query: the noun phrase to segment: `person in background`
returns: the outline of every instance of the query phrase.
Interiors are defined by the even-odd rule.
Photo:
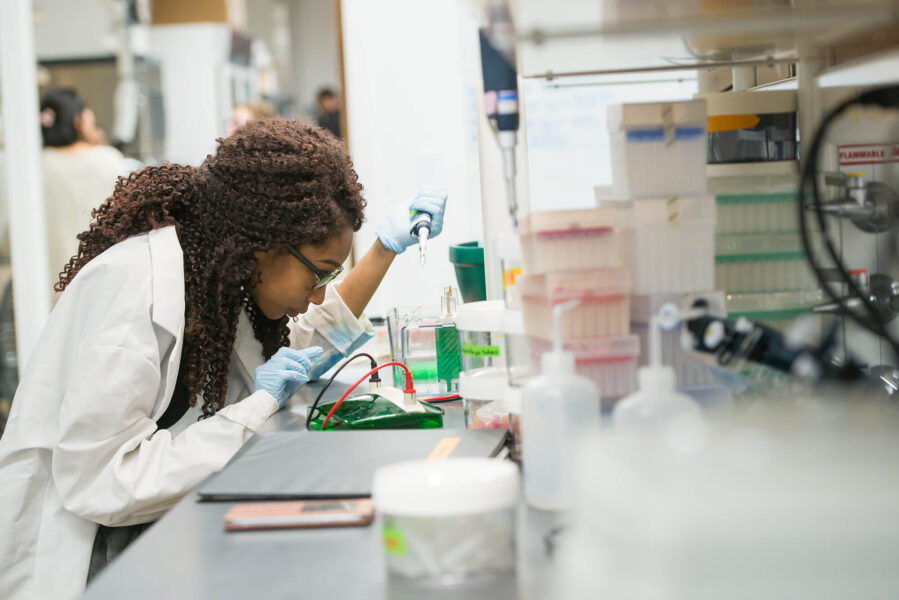
[[[129,169],[125,157],[116,149],[106,144],[105,132],[96,124],[95,115],[74,89],[57,89],[45,93],[40,106],[40,120],[43,142],[42,163],[49,260],[48,290],[52,290],[66,264],[78,252],[79,242],[77,237],[91,221],[92,210],[98,207],[112,194],[119,176],[126,175]]]
[[[134,166],[118,150],[106,144],[105,132],[97,125],[95,116],[76,91],[69,89],[56,89],[45,94],[40,105],[40,122],[44,148],[41,159],[48,255],[48,273],[39,275],[45,284],[52,303],[59,297],[52,291],[65,265],[78,252],[79,242],[76,236],[86,229],[92,218],[92,210],[100,206],[113,191],[118,177],[127,174]],[[9,210],[4,159],[0,155],[0,358],[0,436],[17,381],[16,352],[13,336],[3,334],[10,329],[13,317],[9,237]]]
[[[316,109],[316,121],[319,126],[329,131],[337,138],[341,139],[341,124],[340,111],[336,96],[333,90],[328,88],[324,88],[318,91]]]
[[[269,103],[263,102],[257,103],[248,103],[236,105],[232,111],[232,115],[226,126],[226,132],[228,136],[232,135],[236,130],[250,121],[267,118],[271,118],[276,116],[274,108]]]
[[[207,476],[223,467],[275,412],[286,406],[297,385],[315,379],[370,339],[372,327],[362,313],[397,254],[416,243],[410,231],[412,211],[430,212],[432,237],[441,233],[447,197],[443,191],[425,187],[407,201],[397,203],[377,230],[378,239],[338,285],[328,286],[340,273],[363,220],[366,203],[345,144],[314,125],[299,120],[267,119],[251,121],[223,140],[200,167],[171,164],[149,167],[119,180],[112,196],[97,210],[80,247],[59,278],[60,299],[45,326],[19,386],[4,436],[0,440],[0,599],[9,600],[40,598],[68,599],[82,595],[86,582],[148,525],[161,516]]]

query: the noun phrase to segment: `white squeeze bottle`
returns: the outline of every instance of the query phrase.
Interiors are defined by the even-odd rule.
[[[563,351],[561,320],[562,313],[578,303],[571,302],[554,307],[554,349],[542,355],[542,374],[530,381],[524,389],[522,401],[522,456],[525,496],[531,506],[546,510],[563,510],[572,506],[573,466],[577,461],[577,448],[582,437],[599,432],[600,422],[600,394],[596,385],[590,380],[575,373],[575,358],[573,353]]]
[[[650,319],[650,366],[641,368],[638,373],[638,390],[616,403],[613,413],[613,426],[617,429],[646,430],[659,430],[682,418],[702,420],[702,411],[697,402],[688,396],[677,392],[674,368],[662,365],[660,328],[676,325],[679,319],[677,306],[666,304],[659,312]]]

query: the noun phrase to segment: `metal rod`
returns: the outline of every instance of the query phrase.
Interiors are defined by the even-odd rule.
[[[609,75],[686,71],[716,68],[729,68],[749,66],[773,66],[779,64],[793,64],[798,62],[798,58],[780,58],[768,57],[764,59],[733,61],[718,61],[710,62],[668,65],[653,67],[627,68],[584,71],[563,72],[559,73],[550,72],[539,74],[524,75],[524,79],[542,79],[553,80],[558,78]]]
[[[682,77],[678,78],[665,78],[629,81],[608,81],[596,82],[574,83],[559,83],[553,84],[547,87],[554,89],[572,88],[579,87],[604,87],[626,85],[656,84],[673,83],[682,83],[688,81],[696,81],[696,77]]]

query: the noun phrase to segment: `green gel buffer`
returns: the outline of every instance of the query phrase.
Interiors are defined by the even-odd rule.
[[[424,360],[422,361],[410,361],[406,364],[410,371],[414,381],[426,382],[427,381],[436,379],[438,371],[438,362],[435,360]],[[401,385],[397,387],[403,387]]]
[[[415,429],[427,429],[442,428],[444,411],[433,405],[419,401],[420,405],[424,407],[424,412],[407,412],[386,398],[375,393],[368,393],[346,398],[329,421],[327,430]],[[322,431],[322,423],[336,401],[318,406],[315,415],[308,415],[310,429]]]

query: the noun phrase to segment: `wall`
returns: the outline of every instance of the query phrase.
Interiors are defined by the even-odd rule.
[[[630,75],[566,77],[550,80],[533,78],[525,79],[524,100],[526,111],[528,166],[531,211],[540,211],[594,206],[594,186],[611,184],[610,146],[606,125],[606,107],[614,103],[688,100],[697,90],[696,72],[692,71]],[[651,38],[585,36],[566,40],[551,39],[542,45],[523,41],[519,47],[519,68],[525,76],[542,74],[550,71],[557,73],[626,68],[646,64],[669,64],[658,57],[683,57],[687,52],[680,36],[659,36]],[[540,0],[519,0],[517,26],[522,32],[538,28],[549,31],[574,27],[599,27],[603,11],[602,2],[591,0],[567,0],[550,3]]]
[[[113,30],[116,7],[111,0],[33,0],[35,50],[38,60],[80,59],[88,57],[109,56],[116,52],[116,36]],[[147,24],[131,27],[131,45],[138,55],[146,55],[149,49]],[[138,12],[143,18],[148,13],[148,0],[138,0]]]
[[[247,29],[256,40],[256,44],[264,44],[266,53],[270,55],[271,63],[264,65],[267,69],[263,75],[265,89],[259,90],[264,94],[274,96],[273,100],[278,104],[291,99],[294,76],[292,34],[291,7],[293,3],[289,0],[253,0],[247,3]],[[291,110],[287,109],[286,116],[291,116]]]
[[[859,165],[847,166],[839,164],[837,146],[843,144],[895,144],[899,139],[899,126],[894,113],[872,109],[852,109],[842,118],[835,122],[829,131],[829,143],[825,145],[819,158],[819,169],[844,172],[858,171],[866,173],[867,181],[877,181],[891,187],[895,192],[899,192],[899,165],[895,162],[877,165]],[[842,259],[849,269],[867,269],[869,274],[880,273],[899,279],[899,264],[897,260],[895,240],[895,225],[891,231],[878,234],[863,232],[847,219],[832,219],[830,235],[840,249]],[[871,366],[886,364],[897,365],[888,344],[850,322],[847,326],[847,349],[856,360]],[[894,338],[899,337],[899,319],[889,324],[889,330]],[[817,255],[820,263],[829,264],[825,257],[827,252],[822,249]],[[828,192],[835,194],[838,190],[831,187]]]
[[[689,100],[698,89],[694,73],[685,73],[623,78],[617,77],[567,79],[551,83],[542,80],[528,80],[525,90],[528,156],[528,173],[530,184],[530,204],[533,211],[585,208],[594,206],[594,185],[611,185],[611,154],[606,122],[606,108],[613,103]]]
[[[350,148],[368,200],[367,221],[355,239],[357,258],[376,240],[375,229],[390,208],[410,197],[423,179],[446,186],[450,194],[444,234],[429,245],[428,268],[421,272],[415,247],[399,257],[369,307],[369,315],[384,314],[392,306],[436,303],[443,285],[455,285],[455,277],[447,256],[449,244],[479,239],[482,234],[474,87],[479,75],[477,45],[477,6],[465,0],[448,0],[436,3],[413,0],[342,0],[347,112]]]
[[[293,61],[293,90],[296,101],[296,114],[314,115],[316,95],[320,88],[329,87],[339,91],[339,67],[337,13],[335,0],[292,0],[290,4],[291,34]]]
[[[77,2],[62,0],[34,0],[35,26],[35,48],[39,60],[111,55],[115,52],[116,39],[112,29],[112,10],[107,0],[81,0]]]
[[[155,26],[151,28],[151,39],[154,55],[160,59],[162,71],[162,88],[165,102],[166,134],[164,158],[168,161],[198,166],[215,147],[215,139],[225,134],[225,124],[230,115],[231,95],[226,81],[231,35],[229,26],[222,24]]]

